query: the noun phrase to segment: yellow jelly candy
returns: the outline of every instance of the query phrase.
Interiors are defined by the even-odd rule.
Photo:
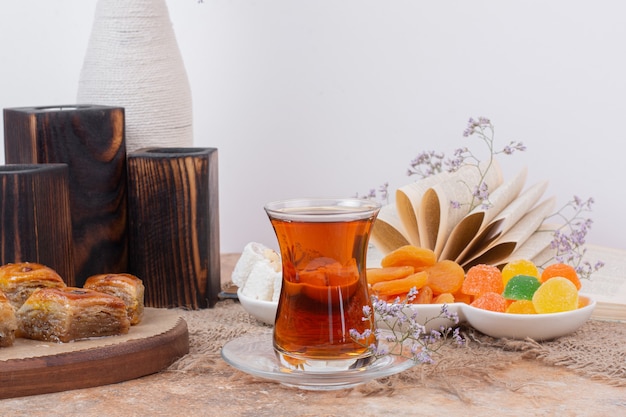
[[[532,299],[533,304],[537,313],[551,313],[575,310],[578,306],[579,301],[578,296],[578,291],[573,283],[568,279],[561,277],[554,277],[543,283],[535,292]]]
[[[532,300],[519,300],[515,301],[509,305],[506,311],[507,313],[518,314],[536,314],[536,313]]]
[[[538,269],[535,264],[531,261],[526,259],[519,259],[508,263],[503,267],[502,272],[503,283],[505,287],[509,280],[513,277],[519,275],[524,275],[539,278],[540,276]]]
[[[557,263],[549,266],[545,268],[541,275],[540,280],[542,283],[554,277],[563,277],[569,279],[576,287],[579,291],[581,288],[581,283],[577,273],[575,269],[571,266],[566,264],[561,263]]]

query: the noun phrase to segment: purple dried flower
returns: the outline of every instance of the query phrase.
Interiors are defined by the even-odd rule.
[[[364,320],[370,321],[373,328],[375,319],[381,325],[373,332],[378,343],[368,347],[377,356],[392,354],[408,357],[417,363],[433,363],[432,355],[449,340],[458,345],[464,343],[458,328],[447,327],[443,326],[438,330],[427,332],[425,325],[417,322],[418,312],[408,307],[409,299],[417,294],[417,290],[413,287],[403,301],[398,297],[394,303],[388,303],[373,296],[372,301],[373,311],[369,308],[363,308]],[[427,320],[436,320],[443,317],[447,318],[456,325],[459,321],[457,314],[448,312],[447,305],[443,305],[439,316]],[[349,335],[356,341],[365,340],[371,333],[367,331],[360,333],[352,328]],[[382,327],[390,330],[381,330]]]
[[[590,211],[594,200],[591,198],[584,200],[575,195],[574,198],[549,218],[556,217],[561,219],[565,224],[553,232],[553,236],[550,246],[555,252],[554,259],[556,262],[565,263],[573,266],[581,278],[589,278],[591,274],[604,266],[603,261],[598,261],[593,265],[589,262],[583,259],[586,253],[586,236],[590,229],[593,223],[590,218],[583,217],[583,213]]]

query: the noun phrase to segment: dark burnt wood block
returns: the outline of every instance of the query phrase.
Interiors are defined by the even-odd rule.
[[[124,115],[124,108],[92,105],[11,108],[4,109],[5,160],[9,164],[29,164],[64,163],[68,165],[69,187],[76,284],[81,286],[89,275],[111,272],[127,272],[128,266],[127,209],[127,184]]]
[[[146,288],[145,304],[152,307],[185,307],[191,309],[211,307],[215,305],[220,288],[219,207],[218,192],[218,151],[213,148],[149,148],[132,152],[128,155],[129,229],[129,259],[130,271],[142,279]]]
[[[21,164],[16,165],[0,165],[0,264],[27,262],[33,262],[43,264],[55,270],[69,286],[75,285],[69,197],[68,169],[66,164]]]

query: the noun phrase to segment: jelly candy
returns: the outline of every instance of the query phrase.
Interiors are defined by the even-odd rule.
[[[512,300],[531,300],[535,292],[541,284],[537,278],[533,276],[523,275],[516,275],[508,281],[503,292],[503,296],[507,299]]]
[[[532,300],[517,300],[510,304],[506,310],[507,313],[516,314],[536,314],[536,313]]]
[[[496,266],[481,264],[472,267],[467,271],[466,276],[461,288],[462,292],[469,295],[473,295],[479,297],[483,294],[490,292],[501,294],[504,288],[502,274]]]
[[[573,310],[578,308],[579,299],[576,287],[571,281],[563,277],[554,277],[541,284],[541,285],[535,292],[532,299],[533,304],[537,313],[553,313]]]
[[[507,303],[505,299],[501,294],[493,292],[486,292],[476,299],[470,305],[475,307],[496,312],[505,312],[507,307]]]
[[[555,277],[562,277],[566,278],[571,281],[579,291],[581,287],[581,283],[577,273],[575,269],[571,266],[566,264],[560,263],[555,263],[545,268],[541,275],[541,282],[545,282],[549,279]]]
[[[517,275],[525,275],[534,277],[538,278],[540,277],[538,269],[532,261],[524,259],[519,259],[508,263],[503,267],[502,272],[503,283],[506,287],[507,282],[513,277]]]

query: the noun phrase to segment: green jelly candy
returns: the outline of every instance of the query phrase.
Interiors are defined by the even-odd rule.
[[[532,300],[534,294],[541,284],[539,280],[535,277],[527,275],[516,275],[508,281],[503,292],[503,297],[512,300]]]

